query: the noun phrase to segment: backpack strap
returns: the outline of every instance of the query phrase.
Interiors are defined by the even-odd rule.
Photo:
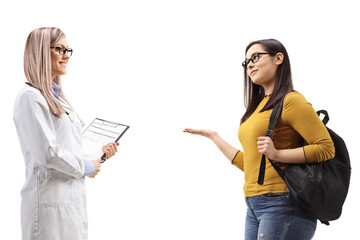
[[[325,126],[326,126],[326,125],[330,119],[329,118],[328,112],[325,110],[320,110],[316,112],[319,117],[321,113],[322,115],[323,113],[324,117],[322,121]]]
[[[284,100],[286,95],[284,95],[282,99],[275,105],[271,114],[268,129],[266,135],[267,137],[271,137],[274,129],[277,123],[282,111],[283,105]],[[263,186],[265,175],[266,162],[266,158],[264,154],[263,153],[260,165],[258,180],[258,184]],[[282,170],[274,163],[269,159],[272,165],[278,173],[283,180],[284,178],[284,174]]]

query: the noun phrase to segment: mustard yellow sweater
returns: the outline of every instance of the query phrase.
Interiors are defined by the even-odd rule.
[[[273,141],[276,149],[288,149],[297,148],[302,146],[301,136],[307,141],[309,145],[303,147],[306,160],[309,163],[314,163],[324,161],[334,157],[335,151],[334,145],[326,129],[310,103],[298,92],[292,92],[287,94],[284,101],[283,110],[272,136]],[[249,197],[267,193],[284,192],[289,191],[286,185],[268,161],[266,161],[266,169],[264,183],[262,186],[257,184],[260,163],[262,155],[257,151],[257,137],[265,135],[267,131],[271,110],[260,112],[270,97],[265,97],[251,116],[243,123],[239,126],[238,136],[243,148],[243,152],[239,151],[232,163],[245,172],[245,178],[244,191],[245,197]],[[290,165],[286,164],[278,164],[282,169],[286,169]]]

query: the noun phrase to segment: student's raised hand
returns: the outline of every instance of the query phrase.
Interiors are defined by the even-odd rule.
[[[186,128],[183,132],[189,133],[191,134],[200,135],[208,138],[211,139],[218,134],[217,133],[217,132],[210,130],[200,129],[196,129]]]
[[[105,154],[105,159],[108,159],[115,155],[115,154],[117,151],[117,146],[119,146],[119,143],[113,142],[107,144],[102,147],[102,150]]]

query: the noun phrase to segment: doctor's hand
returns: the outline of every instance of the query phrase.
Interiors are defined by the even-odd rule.
[[[102,150],[105,154],[105,159],[108,159],[115,155],[115,154],[117,151],[117,146],[119,146],[119,143],[113,142],[107,144],[102,147]]]
[[[259,152],[259,153],[264,154],[267,158],[275,161],[277,159],[277,155],[278,151],[274,146],[272,139],[268,137],[262,136],[257,138],[257,148]]]
[[[94,164],[95,170],[95,171],[93,175],[89,176],[90,178],[94,178],[98,173],[100,171],[101,163],[100,164],[101,159],[96,159],[98,160],[94,160],[90,161]]]

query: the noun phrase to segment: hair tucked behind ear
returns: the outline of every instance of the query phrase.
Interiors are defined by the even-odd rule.
[[[285,48],[278,40],[272,39],[266,39],[262,40],[254,41],[247,46],[245,51],[245,55],[250,47],[256,44],[261,44],[264,50],[274,57],[277,53],[281,52],[284,56],[283,61],[278,67],[276,75],[276,80],[274,88],[269,100],[261,111],[272,109],[277,102],[288,92],[293,90],[293,86],[291,74],[291,70],[289,57],[287,52]],[[245,122],[251,115],[256,109],[259,104],[265,96],[264,90],[262,86],[254,84],[251,80],[247,73],[247,69],[244,69],[244,102],[246,111],[241,119],[241,123]]]
[[[52,79],[52,71],[50,46],[54,45],[61,39],[66,36],[59,28],[49,27],[34,29],[29,35],[26,42],[24,54],[24,69],[25,75],[28,81],[42,93],[46,100],[48,104],[50,110],[55,116],[59,117],[65,112],[61,105],[55,98],[53,94],[52,85],[53,80],[56,84],[60,84],[60,77],[55,75],[55,79]]]

